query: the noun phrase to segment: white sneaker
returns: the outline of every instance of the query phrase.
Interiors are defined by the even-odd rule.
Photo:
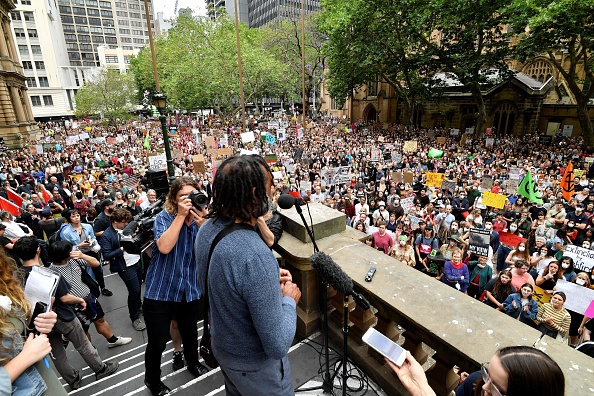
[[[131,342],[132,340],[132,338],[119,336],[116,341],[112,343],[108,342],[108,347],[111,348],[123,345],[125,345]]]

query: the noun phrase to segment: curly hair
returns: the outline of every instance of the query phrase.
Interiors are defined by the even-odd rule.
[[[177,214],[178,205],[176,199],[177,195],[182,188],[189,185],[198,190],[198,185],[195,180],[188,176],[183,176],[178,178],[173,182],[171,186],[164,205],[166,211],[171,214]]]
[[[0,247],[0,294],[8,297],[12,302],[12,308],[10,312],[6,312],[4,309],[0,309],[0,334],[3,337],[13,337],[10,333],[15,331],[16,329],[11,322],[7,320],[7,316],[21,315],[25,315],[26,322],[29,318],[30,314],[30,306],[25,297],[22,287],[13,274],[17,267],[16,263],[7,254],[3,247]],[[0,357],[0,363],[4,364],[11,358],[7,356],[5,357]],[[2,342],[2,348],[8,351],[9,347]]]
[[[248,223],[254,218],[264,215],[269,210],[269,184],[273,178],[272,172],[262,156],[255,155],[232,156],[225,160],[217,170],[213,185],[213,199],[208,217],[217,219],[219,218],[234,219],[238,218]]]

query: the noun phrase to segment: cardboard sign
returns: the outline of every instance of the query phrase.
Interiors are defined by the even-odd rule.
[[[460,142],[460,146],[464,146],[466,143],[467,138],[467,134],[463,134],[461,139]]]
[[[414,209],[414,197],[409,197],[407,198],[401,199],[400,204],[403,208],[406,214]]]
[[[205,160],[203,154],[192,155],[192,160],[194,168],[195,171],[199,173],[204,173],[205,171]]]
[[[308,181],[301,181],[300,184],[300,189],[306,191],[311,191],[312,185],[312,183]]]
[[[449,192],[453,193],[455,190],[457,186],[456,182],[455,181],[445,180],[446,181],[442,181],[441,189],[444,190],[449,190]]]
[[[594,265],[594,251],[573,245],[566,245],[564,255],[571,257],[574,261],[574,267],[576,272],[585,272],[590,274]]]
[[[508,191],[517,191],[517,190],[519,186],[519,181],[516,179],[509,179],[505,182],[507,183],[506,186]]]
[[[400,171],[392,171],[391,174],[391,178],[394,182],[398,184],[402,182],[402,172]]]
[[[415,153],[417,150],[417,141],[405,141],[404,144],[403,150],[404,152]]]
[[[412,184],[414,179],[414,176],[412,172],[404,172],[404,183],[407,183]]]
[[[427,172],[426,175],[426,185],[429,186],[434,186],[438,188],[441,188],[444,176],[446,175],[442,173],[431,172]]]
[[[204,140],[208,154],[216,155],[217,151],[218,148],[214,139],[214,137],[210,136],[206,136]]]
[[[232,148],[226,147],[227,148],[222,148],[218,149],[217,154],[217,156],[231,156],[234,154]]]
[[[482,188],[486,190],[491,190],[491,189],[493,186],[493,180],[492,176],[488,175],[486,175],[482,177],[481,189]]]
[[[490,239],[491,231],[482,229],[472,228],[471,227],[469,237],[469,253],[473,253],[484,256],[488,256],[489,247],[490,243]]]
[[[446,137],[438,137],[437,139],[437,143],[440,144],[445,144],[446,142]]]
[[[497,194],[489,192],[484,192],[482,202],[483,205],[492,207],[500,209],[503,209],[505,202],[507,197],[505,195],[501,194]]]
[[[510,168],[509,172],[508,173],[510,179],[520,180],[521,169],[519,168]]]

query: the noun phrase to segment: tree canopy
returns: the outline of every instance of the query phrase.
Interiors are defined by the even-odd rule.
[[[91,116],[103,116],[112,119],[128,117],[136,102],[136,90],[134,81],[134,77],[130,74],[120,73],[119,69],[113,69],[103,68],[89,78],[77,92],[75,96],[76,108],[76,117]]]

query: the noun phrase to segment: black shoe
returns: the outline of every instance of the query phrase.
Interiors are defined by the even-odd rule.
[[[195,376],[198,377],[208,372],[210,370],[209,369],[200,363],[198,363],[194,365],[188,365],[188,371]]]
[[[113,293],[109,290],[107,288],[103,288],[101,291],[101,294],[105,296],[113,296]]]
[[[176,371],[182,369],[185,365],[183,357],[183,351],[178,351],[173,353],[173,362],[172,367],[173,371]]]
[[[77,374],[74,381],[71,383],[69,383],[70,388],[70,392],[71,391],[79,389],[82,382],[82,378],[79,371],[76,371]]]
[[[144,382],[146,386],[149,390],[153,396],[161,396],[168,395],[171,391],[171,389],[166,386],[163,382],[159,381],[158,383],[152,384],[148,382],[145,380]]]

